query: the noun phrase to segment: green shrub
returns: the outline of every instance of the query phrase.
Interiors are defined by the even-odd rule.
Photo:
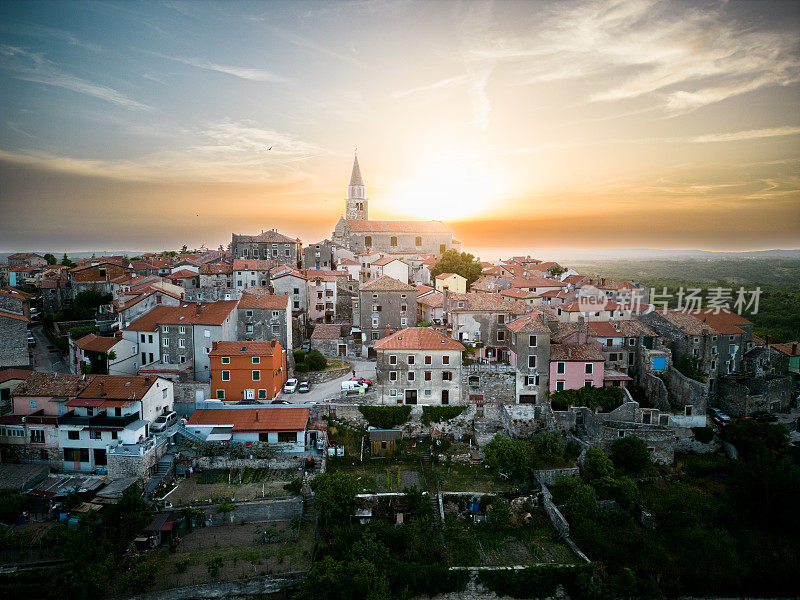
[[[85,326],[79,326],[70,328],[69,332],[74,341],[75,340],[79,339],[91,333],[94,333],[98,331],[97,327],[93,325],[87,325]]]
[[[614,466],[612,461],[601,448],[593,447],[587,451],[583,470],[586,477],[590,479],[602,477],[607,475],[614,476]]]
[[[358,406],[359,411],[371,426],[381,429],[390,429],[399,426],[408,421],[412,408],[410,405],[400,405],[396,406]]]
[[[445,422],[457,417],[467,408],[464,406],[423,406],[422,422],[426,425],[432,423]]]
[[[214,578],[218,577],[220,570],[224,563],[223,558],[219,556],[215,556],[207,561],[206,565],[209,575]]]
[[[302,481],[300,478],[296,478],[289,482],[284,484],[283,488],[294,495],[299,495],[302,487]]]
[[[630,472],[637,473],[641,471],[650,464],[650,455],[645,442],[640,438],[634,435],[626,435],[625,437],[616,439],[611,446],[611,457],[616,465]]]
[[[327,364],[327,361],[323,355],[317,350],[312,350],[307,354],[305,362],[308,364],[310,370],[319,371],[324,370]]]
[[[713,428],[709,427],[695,427],[691,429],[696,440],[704,444],[708,444],[712,440],[714,436],[714,432]]]
[[[306,355],[305,351],[301,350],[295,350],[293,353],[295,361],[295,363],[301,363],[305,362],[306,356]]]
[[[567,410],[572,406],[584,406],[592,410],[600,408],[602,412],[610,412],[621,405],[624,397],[624,392],[622,387],[583,387],[578,389],[556,391],[550,397],[551,405],[554,410]]]
[[[514,571],[506,570],[480,571],[477,578],[478,582],[499,596],[510,596],[516,598],[538,598],[554,596],[559,583],[568,589],[571,597],[580,597],[576,592],[576,583],[585,581],[591,577],[591,565],[581,565],[569,568],[562,568],[554,566],[536,566]]]
[[[295,372],[301,373],[305,373],[309,371],[310,369],[309,365],[304,362],[300,362],[295,364]]]
[[[705,382],[705,377],[702,371],[699,367],[699,357],[694,357],[687,354],[683,354],[677,359],[675,367],[676,365],[677,370],[687,377],[700,382]]]

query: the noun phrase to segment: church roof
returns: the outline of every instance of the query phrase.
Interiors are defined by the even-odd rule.
[[[349,186],[364,186],[357,157],[356,154],[354,161],[351,177],[350,181]]]
[[[442,233],[451,234],[451,231],[447,225],[439,221],[405,221],[393,220],[389,221],[369,220],[345,220],[351,231],[356,232],[395,233]]]

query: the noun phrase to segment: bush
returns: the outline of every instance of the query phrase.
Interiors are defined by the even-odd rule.
[[[495,528],[504,529],[509,526],[511,519],[511,509],[509,503],[501,499],[496,499],[488,508],[487,513],[490,522]]]
[[[284,484],[283,488],[287,491],[294,495],[299,495],[302,487],[302,481],[300,478],[296,478],[289,482]]]
[[[98,331],[97,327],[93,325],[82,326],[74,327],[69,329],[69,333],[73,340],[77,340],[91,333],[94,333]]]
[[[306,356],[306,355],[305,351],[301,350],[296,350],[293,352],[294,360],[295,358],[295,363],[301,363],[305,362]]]
[[[317,350],[312,350],[307,354],[305,362],[308,364],[310,370],[319,371],[324,370],[327,364],[327,361],[323,355]]]
[[[594,447],[587,450],[584,466],[584,473],[589,479],[602,477],[607,475],[612,477],[614,473],[613,463],[601,448]]]
[[[572,406],[584,406],[592,410],[601,409],[601,412],[609,412],[615,409],[621,405],[624,397],[624,392],[622,387],[583,387],[578,389],[556,391],[550,396],[550,400],[553,410],[567,410]]]
[[[701,382],[705,382],[705,377],[702,371],[699,367],[699,357],[694,357],[687,354],[684,354],[680,356],[675,365],[678,371],[688,378]]]
[[[496,434],[489,443],[484,446],[484,452],[487,464],[497,469],[514,477],[521,477],[529,465],[529,447],[528,443],[522,440],[512,440],[500,434]]]
[[[559,431],[552,430],[536,433],[532,438],[533,445],[537,455],[547,460],[563,456],[566,446],[564,438]]]
[[[209,575],[213,578],[218,577],[220,570],[224,563],[223,558],[219,556],[215,556],[207,561],[206,565]]]
[[[624,437],[616,439],[611,446],[611,454],[614,464],[630,472],[637,473],[641,471],[650,465],[650,455],[645,442],[635,435],[628,435]]]
[[[412,408],[410,405],[400,405],[396,406],[358,406],[359,411],[371,426],[381,429],[390,429],[399,426],[408,421]]]
[[[691,429],[696,440],[704,444],[708,444],[712,440],[714,436],[714,432],[713,428],[709,427],[695,427]]]
[[[300,362],[295,364],[295,372],[300,373],[304,373],[309,372],[310,368],[308,364],[304,362]]]
[[[586,597],[577,591],[586,584],[591,577],[591,565],[581,565],[567,569],[554,566],[538,566],[530,567],[520,570],[505,570],[479,571],[477,578],[478,582],[499,596],[510,596],[516,598],[539,598],[555,596],[557,587],[561,584],[568,589],[571,597]]]
[[[424,406],[423,409],[422,421],[425,425],[429,425],[431,423],[445,422],[457,417],[467,408],[464,406]]]

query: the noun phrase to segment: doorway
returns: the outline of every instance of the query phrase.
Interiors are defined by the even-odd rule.
[[[406,404],[410,404],[415,405],[417,404],[417,390],[405,390],[405,400]]]

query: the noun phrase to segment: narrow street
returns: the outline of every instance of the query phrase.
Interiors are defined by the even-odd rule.
[[[36,346],[29,347],[29,351],[32,355],[32,368],[38,371],[56,373],[69,373],[68,365],[61,357],[57,350],[44,333],[43,326],[41,323],[31,324],[30,330],[36,341]]]
[[[318,384],[312,384],[310,392],[302,394],[285,394],[281,392],[275,399],[288,401],[292,403],[303,404],[315,404],[335,401],[339,401],[341,397],[341,382],[348,380],[353,376],[351,371],[346,376],[330,381]],[[346,360],[352,364],[357,376],[367,378],[374,381],[376,376],[376,362],[354,357],[347,357]],[[355,403],[356,396],[350,396]]]

